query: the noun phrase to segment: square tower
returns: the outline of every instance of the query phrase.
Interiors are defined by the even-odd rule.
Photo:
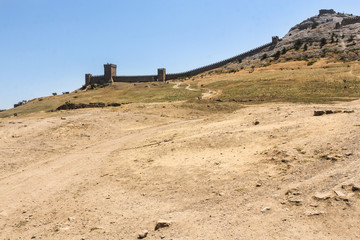
[[[158,71],[158,81],[166,81],[166,69],[164,68],[159,68]]]
[[[116,76],[116,71],[117,65],[113,64],[111,64],[107,63],[109,64],[104,64],[104,75],[105,81],[109,81],[114,77]]]

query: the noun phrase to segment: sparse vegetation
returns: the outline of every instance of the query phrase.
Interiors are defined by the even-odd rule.
[[[295,50],[299,50],[303,43],[301,39],[297,39],[295,42],[294,47]]]
[[[278,51],[271,57],[274,57],[274,60],[278,60],[280,57],[281,53],[282,52]]]
[[[324,38],[322,38],[320,42],[320,48],[321,48],[327,44],[327,40]]]
[[[312,60],[308,62],[307,65],[308,66],[312,66],[315,62],[316,64],[317,60]]]

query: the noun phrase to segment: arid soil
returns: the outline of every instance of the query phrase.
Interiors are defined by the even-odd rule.
[[[131,104],[117,108],[85,109],[7,118],[0,120],[0,239],[137,239],[140,232],[148,230],[147,239],[356,239],[360,239],[360,154],[359,150],[360,130],[360,100],[352,102],[323,105],[280,104],[273,103],[246,107],[229,114],[194,115],[192,111],[181,108],[175,103],[147,104]],[[351,113],[341,113],[313,116],[314,110],[355,110]],[[157,220],[167,220],[171,226],[154,230]]]

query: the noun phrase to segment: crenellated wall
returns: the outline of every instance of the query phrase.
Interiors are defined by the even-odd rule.
[[[149,75],[147,76],[117,76],[113,77],[114,82],[148,82],[157,81],[157,75]]]
[[[158,69],[158,75],[136,76],[116,76],[116,65],[112,64],[104,64],[104,75],[100,76],[93,76],[90,74],[85,74],[85,85],[98,84],[103,84],[111,82],[147,82],[158,81],[171,80],[173,79],[190,77],[221,67],[229,63],[249,57],[254,55],[268,48],[275,46],[280,40],[278,37],[273,37],[272,42],[261,46],[236,56],[226,59],[222,61],[188,71],[179,73],[171,74],[166,74],[166,69],[162,68]]]

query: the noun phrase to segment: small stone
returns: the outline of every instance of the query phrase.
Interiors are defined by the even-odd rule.
[[[218,194],[220,195],[218,196],[222,196],[226,195],[222,192]]]
[[[305,213],[307,216],[316,216],[321,215],[325,213],[324,211],[309,211]]]
[[[314,197],[314,199],[319,200],[326,200],[330,198],[331,197],[331,193],[317,193]]]
[[[354,110],[344,110],[344,113],[354,113]]]
[[[68,221],[72,222],[73,221],[75,220],[75,217],[68,217]]]
[[[321,156],[327,160],[335,161],[339,160],[339,157],[336,157],[339,155],[328,154],[326,155]]]
[[[165,238],[165,235],[161,235],[160,238],[163,239]]]
[[[257,120],[255,120],[254,125],[259,125],[261,123]]]
[[[325,111],[314,111],[314,116],[320,116],[325,114]]]
[[[346,155],[345,156],[349,157],[350,156],[354,154],[352,152],[348,152],[344,154]]]
[[[297,206],[303,205],[302,204],[303,200],[301,199],[296,199],[290,198],[292,199],[288,199],[289,202],[295,204]]]
[[[61,120],[66,120],[66,118],[65,117],[61,117]]]
[[[265,212],[271,210],[271,208],[269,207],[265,207],[260,211],[264,213]]]
[[[142,230],[138,235],[138,239],[142,239],[147,237],[148,233],[148,230]]]
[[[345,183],[347,184],[343,184],[342,187],[342,188],[346,190],[355,192],[356,191],[360,191],[360,183]]]
[[[166,220],[158,220],[155,227],[155,230],[157,230],[161,228],[169,227],[171,224],[171,222]]]
[[[326,110],[325,113],[328,114],[332,114],[335,113],[331,110]]]
[[[338,190],[333,191],[337,194],[336,195],[340,197],[340,198],[345,197],[347,196],[342,192]]]

